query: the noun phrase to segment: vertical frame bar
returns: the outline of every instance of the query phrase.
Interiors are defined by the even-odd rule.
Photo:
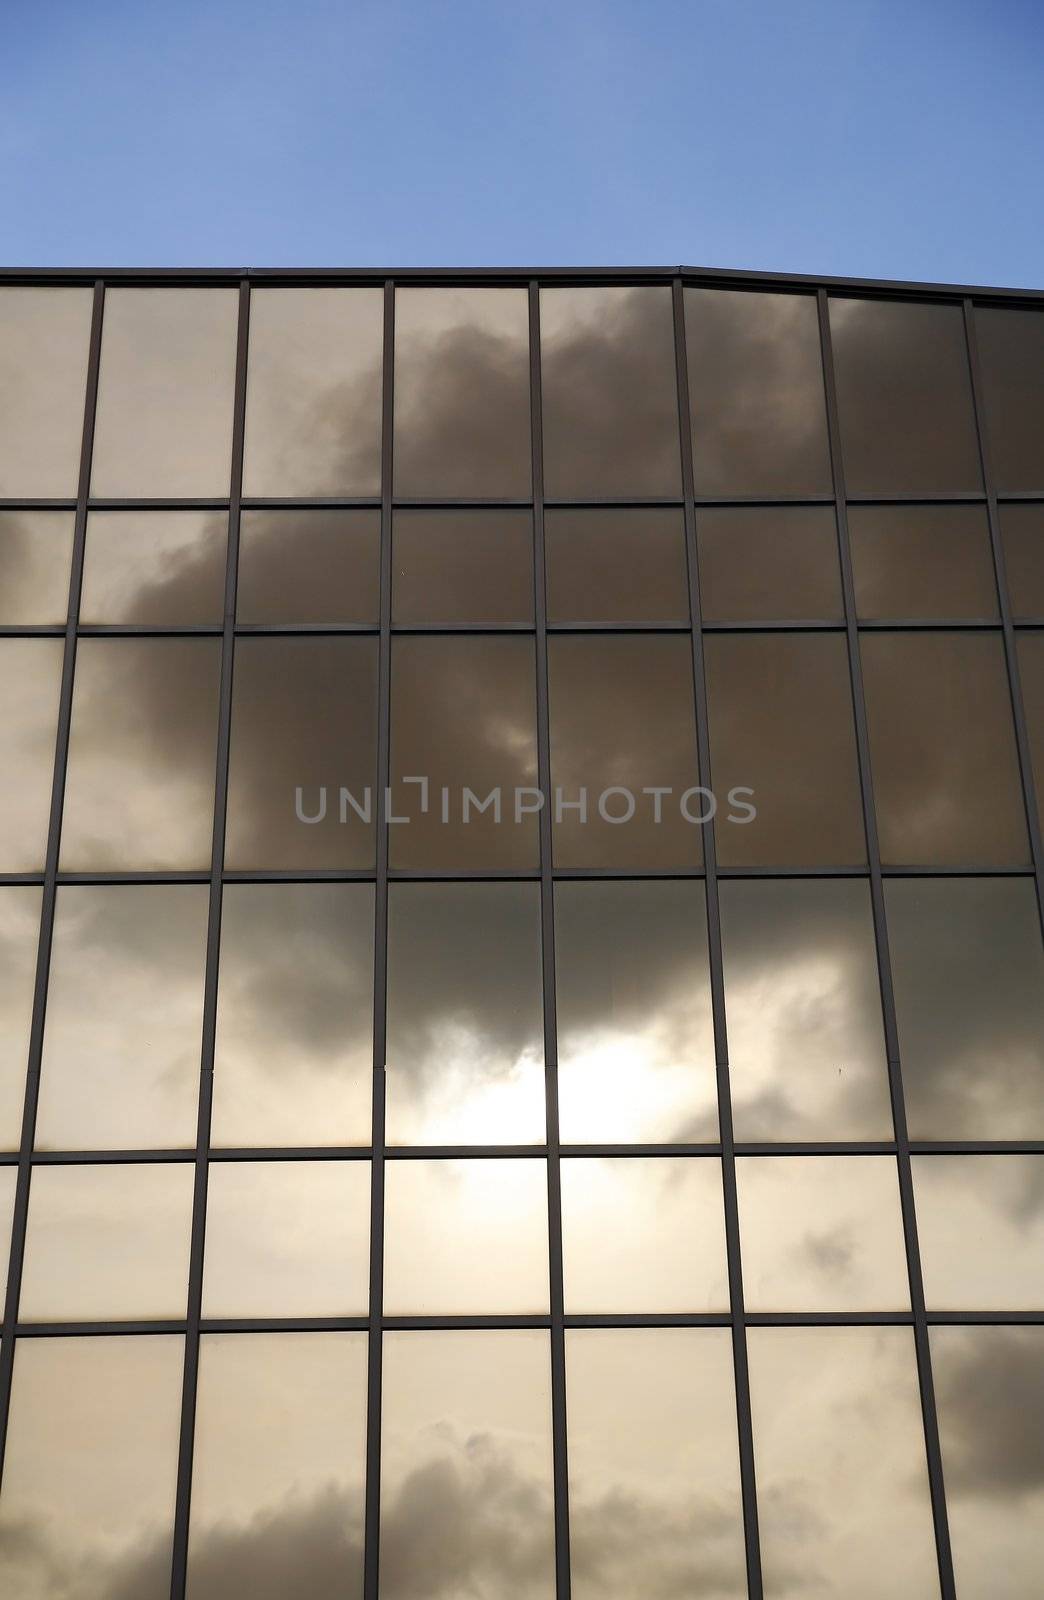
[[[703,826],[705,888],[727,1256],[748,1593],[750,1600],[761,1600],[763,1593],[742,1273],[735,1152],[730,1087],[714,819]],[[683,281],[679,276],[672,285],[676,373],[681,454],[697,748],[700,784],[712,788],[708,711],[703,649],[702,613],[695,520],[694,482]]]
[[[540,877],[549,1248],[549,1295],[556,1578],[558,1600],[569,1600],[571,1588],[563,1264],[554,919],[545,547],[544,517],[539,283],[529,282],[530,371],[538,782],[544,800],[540,812]]]
[[[11,1236],[0,1362],[0,1481],[3,1473],[15,1350],[15,1333],[22,1275],[51,953],[65,787],[68,758],[81,590],[104,311],[104,284],[100,279],[94,283],[68,603],[59,702],[31,1026]]]
[[[171,1580],[171,1600],[182,1600],[186,1582],[198,1370],[216,1022],[229,760],[241,493],[242,485],[250,298],[249,281],[240,281],[230,495],[221,656],[219,714],[201,1060],[180,1437]]]
[[[852,565],[848,531],[846,491],[829,316],[829,295],[825,289],[816,291],[829,441],[836,506],[836,522],[853,708],[886,1045],[899,1186],[925,1444],[942,1600],[954,1600],[955,1590],[914,1199],[912,1173],[888,941],[885,900],[873,788]]]

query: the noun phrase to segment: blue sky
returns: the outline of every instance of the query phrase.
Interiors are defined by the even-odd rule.
[[[1036,0],[522,0],[299,0],[1,0],[0,26],[0,259],[5,265],[420,265],[689,264],[1044,287],[1044,6]]]

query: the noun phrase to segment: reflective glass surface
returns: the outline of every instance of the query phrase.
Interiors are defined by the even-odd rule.
[[[1038,309],[978,306],[974,317],[983,389],[986,429],[995,484],[1001,491],[1040,491],[1044,486],[1044,463],[1041,458],[1041,440],[1044,435],[1044,314]]]
[[[17,1168],[13,1166],[0,1168],[0,1293],[6,1297],[12,1226],[16,1194],[17,1176]]]
[[[13,1151],[19,1145],[24,1101],[25,1079],[31,1028],[39,935],[41,891],[34,887],[5,887],[0,890],[0,1148]]]
[[[63,654],[62,641],[54,639],[2,638],[0,642],[0,872],[40,872],[45,864]]]
[[[1044,1310],[1044,1292],[1039,1265],[1044,1255],[1044,1156],[1031,1154],[979,1155],[925,1155],[912,1158],[918,1229],[926,1306],[930,1310]]]
[[[703,620],[710,622],[732,621],[839,620],[843,615],[835,513],[831,506],[698,508],[696,521]]]
[[[475,509],[398,510],[394,517],[393,544],[392,620],[394,626],[485,624],[532,624],[534,614],[532,513],[527,510]]]
[[[80,464],[93,293],[88,287],[0,287],[0,498],[72,497],[76,494]]]
[[[92,511],[88,518],[80,621],[85,624],[131,624],[144,627],[221,625],[225,586],[227,513],[223,512],[179,511]]]
[[[289,509],[285,510],[246,510],[241,515],[236,619],[242,624],[313,625],[377,625],[380,512],[366,509]]]
[[[1044,833],[1044,631],[1020,632],[1017,638],[1017,656],[1027,731],[1028,745],[1036,795],[1039,826]]]
[[[924,619],[995,619],[999,611],[986,507],[967,505],[850,506],[848,519],[858,616],[863,620]]]
[[[998,509],[999,522],[1008,590],[1012,614],[1016,620],[1044,618],[1044,503],[1003,503]]]
[[[683,514],[678,508],[550,508],[544,513],[548,620],[553,623],[636,622],[688,623],[689,616],[688,582]]]
[[[0,626],[65,625],[68,607],[74,517],[72,512],[49,510],[2,510],[0,514]]]

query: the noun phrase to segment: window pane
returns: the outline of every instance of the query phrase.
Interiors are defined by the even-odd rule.
[[[30,1190],[25,1257],[19,1312],[21,1321],[169,1319],[185,1316],[194,1172],[191,1162],[175,1164],[42,1166],[34,1168]]]
[[[272,1161],[218,1161],[210,1164],[202,1303],[203,1317],[272,1317],[365,1315],[368,1301],[370,1165],[368,1161]]]
[[[77,492],[82,437],[93,293],[90,288],[0,287],[0,496],[10,498],[74,497]]]
[[[213,1334],[201,1338],[191,1505],[187,1600],[215,1600],[222,1595],[263,1593],[269,1577],[312,1600],[362,1600],[363,1512],[367,1374],[366,1336],[352,1333],[307,1332],[284,1334]]]
[[[251,297],[243,491],[250,496],[372,496],[380,493],[381,384],[383,339],[383,291],[378,288],[253,289]]]
[[[65,625],[68,607],[74,515],[67,511],[28,510],[0,511],[0,626]]]
[[[555,905],[560,1130],[565,1142],[699,1142],[717,1139],[716,1077],[707,946],[705,893],[701,881],[556,882]]]
[[[714,789],[720,807],[716,830],[719,860],[726,866],[855,865],[866,859],[847,652],[842,636],[825,634],[720,635],[704,640]]]
[[[543,1143],[545,1131],[539,886],[534,883],[394,884],[389,897],[386,1132],[390,1142],[420,1144]]]
[[[289,509],[276,511],[247,510],[242,513],[240,532],[237,619],[242,624],[318,625],[377,624],[379,607],[378,584],[380,513],[372,509]]]
[[[759,507],[699,508],[697,524],[702,610],[705,621],[837,620],[843,616],[834,508],[824,507]]]
[[[134,624],[147,627],[220,625],[223,617],[226,561],[227,515],[224,511],[92,511],[88,518],[80,621],[86,624]]]
[[[999,1595],[1032,1595],[1044,1565],[1044,1328],[998,1327],[934,1327],[929,1331],[955,1574],[962,1600],[994,1600]]]
[[[229,496],[238,308],[237,290],[220,288],[110,288],[106,291],[91,483],[92,495],[119,497]]]
[[[892,1126],[873,922],[868,885],[861,880],[789,880],[724,880],[719,884],[725,976],[731,1095],[736,1138],[746,1141],[891,1139]]]
[[[852,506],[848,513],[857,610],[861,619],[914,619],[995,618],[998,612],[996,584],[985,508],[971,505]]]
[[[1029,855],[1003,646],[999,633],[879,633],[864,635],[861,646],[872,767],[882,858],[887,863],[929,865],[1023,864]]]
[[[648,508],[549,509],[544,518],[549,620],[553,622],[644,622],[689,623],[689,604],[684,522],[680,509]]]
[[[564,1160],[561,1167],[565,1308],[568,1313],[680,1313],[728,1310],[729,1302],[720,1162],[714,1157],[621,1158],[607,1159],[585,1158]]]
[[[832,491],[816,301],[813,296],[688,287],[684,290],[687,352],[696,493],[703,496],[828,494]]]
[[[483,498],[524,499],[531,493],[528,294],[524,288],[398,288],[395,297],[395,493],[400,496],[475,499]]]
[[[39,1149],[142,1149],[196,1145],[209,889],[201,884],[61,887],[57,895],[35,1143]]]
[[[1044,487],[1044,463],[1041,458],[1041,441],[1044,436],[1044,316],[1037,310],[980,306],[975,309],[975,327],[980,360],[992,470],[996,486],[1003,491],[1036,491]]]
[[[1031,879],[964,877],[957,879],[887,879],[885,886],[891,956],[908,1128],[914,1139],[1022,1139],[1044,1136],[1044,952],[1034,886]]]
[[[578,1600],[632,1600],[636,1595],[736,1597],[746,1596],[732,1351],[727,1329],[570,1330],[566,1336],[572,1594]]]
[[[851,298],[831,298],[830,319],[847,492],[851,495],[947,494],[980,491],[982,484],[961,307]]]
[[[548,1311],[548,1239],[546,1163],[542,1160],[469,1158],[433,1160],[409,1159],[389,1162],[385,1169],[385,1232],[384,1309],[386,1314],[536,1314]]]
[[[1044,504],[1002,504],[998,510],[1008,592],[1013,616],[1018,620],[1044,618]]]
[[[680,453],[671,291],[668,287],[543,288],[540,293],[542,385],[545,491],[550,498],[630,498],[680,495]]]
[[[62,641],[54,639],[7,639],[0,639],[0,870],[7,872],[42,871],[46,855],[63,653]]]
[[[901,1594],[905,1600],[934,1600],[939,1590],[913,1336],[909,1328],[751,1328],[748,1336],[755,1456],[759,1501],[761,1552],[766,1594],[827,1593],[863,1600]]]
[[[918,1228],[926,1304],[929,1310],[1044,1310],[1040,1269],[1044,1253],[1044,1156],[1007,1153],[1003,1155],[926,1155],[912,1158]]]
[[[15,1166],[0,1167],[0,1293],[6,1297],[12,1226],[18,1173]]]
[[[308,883],[226,885],[223,897],[211,1140],[215,1146],[303,1146],[369,1144],[371,1131],[373,948],[374,890],[367,884]]]
[[[182,1384],[183,1339],[168,1335],[21,1339],[17,1346],[0,1518],[0,1584],[6,1594],[32,1600],[64,1592],[73,1600],[90,1595],[133,1596],[133,1600],[168,1600],[177,1473]]]
[[[392,619],[395,626],[533,623],[534,602],[532,513],[528,511],[486,508],[473,510],[429,510],[397,511],[394,516]]]
[[[711,802],[698,785],[691,646],[689,637],[680,635],[557,636],[549,641],[550,735],[555,864],[560,867],[666,868],[698,865],[702,857],[701,821]]]
[[[895,1311],[908,1309],[910,1302],[896,1166],[893,1156],[738,1157],[737,1178],[742,1237],[744,1297],[747,1309],[760,1312],[821,1311]]]
[[[286,638],[238,639],[233,684],[226,865],[229,869],[363,869],[374,860],[373,793],[376,763],[377,652],[375,638]]]
[[[62,831],[61,865],[64,870],[150,869],[185,870],[208,868],[211,860],[221,642],[216,639],[127,639],[80,639],[77,652],[68,771]]]
[[[391,1332],[384,1337],[383,1373],[380,1566],[382,1600],[412,1600],[418,1596],[466,1595],[551,1600],[555,1594],[549,1340],[543,1330]]]
[[[391,762],[393,815],[410,819],[390,831],[391,866],[403,869],[485,868],[518,869],[536,866],[539,850],[535,787],[537,780],[534,645],[529,637],[400,637],[393,641],[391,685]],[[410,778],[428,779],[427,787],[405,781]],[[487,809],[478,808],[493,796]],[[499,815],[495,796],[500,791]]]
[[[13,1150],[19,1147],[23,1114],[25,1081],[32,1017],[42,895],[40,889],[33,887],[5,887],[0,890],[0,1149]]]
[[[1022,632],[1018,634],[1017,653],[1023,705],[1025,713],[1030,757],[1035,785],[1039,825],[1044,832],[1044,631],[1038,632]]]

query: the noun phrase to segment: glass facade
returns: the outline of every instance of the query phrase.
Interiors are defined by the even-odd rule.
[[[1044,306],[1039,297],[687,274],[431,274],[33,280],[0,284],[0,1253],[6,1290],[0,1369],[0,1592],[22,1600],[276,1600],[649,1600],[806,1595],[1033,1600],[1044,1565]]]

